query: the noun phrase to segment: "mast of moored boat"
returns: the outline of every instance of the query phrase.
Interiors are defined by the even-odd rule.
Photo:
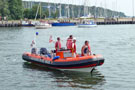
[[[78,13],[77,18],[80,18],[81,14],[81,12],[82,2],[79,2],[78,5]]]
[[[72,8],[71,6],[72,12],[72,18],[74,18],[74,2],[72,0]]]
[[[41,1],[40,3],[40,21],[42,17],[41,15],[42,15],[41,9],[42,11],[41,6]]]
[[[60,0],[58,8],[59,8],[59,18],[61,18],[62,17],[61,12],[61,0]]]
[[[96,11],[97,7],[96,9],[97,1],[97,0],[95,2],[95,7],[94,14],[94,18],[97,18],[97,11],[96,13],[97,9]]]
[[[49,15],[49,19],[51,16],[51,8],[49,0],[48,1],[48,7]]]
[[[67,17],[70,18],[70,11],[69,4],[69,0],[67,4],[69,5],[67,5],[67,9],[68,13],[67,12]]]
[[[87,16],[88,14],[88,6],[87,3],[88,5],[88,0],[84,0],[84,16]]]
[[[133,12],[132,23],[134,20],[134,0],[132,0],[132,6]]]
[[[39,10],[41,1],[40,3],[39,1],[39,3],[36,14],[35,19],[36,21],[37,17]]]
[[[83,16],[85,16],[85,0],[84,1],[84,11],[83,9],[84,13]]]
[[[105,20],[107,17],[107,9],[106,4],[106,0],[105,1],[104,5],[105,3],[104,14]]]

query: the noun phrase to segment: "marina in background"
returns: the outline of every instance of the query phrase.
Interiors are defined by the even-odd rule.
[[[94,19],[87,19],[90,20],[94,20],[95,21],[97,25],[114,25],[117,24],[115,25],[124,24],[135,24],[135,18],[117,18],[113,19],[115,18],[109,19],[98,18]],[[17,20],[19,21],[0,21],[0,27],[23,27],[21,26],[26,27],[34,27],[36,22],[38,22],[38,19],[37,21],[33,20],[29,20],[23,21]],[[80,23],[82,21],[79,19],[74,19],[76,20],[71,19],[70,21],[71,23],[75,23],[76,25]],[[47,19],[49,20],[44,19],[44,20],[50,22],[51,24],[52,22],[55,23],[59,20],[53,19],[55,20],[49,19],[51,20]]]

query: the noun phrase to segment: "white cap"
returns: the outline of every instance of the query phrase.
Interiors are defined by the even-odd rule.
[[[75,36],[73,39],[74,40],[76,40]]]

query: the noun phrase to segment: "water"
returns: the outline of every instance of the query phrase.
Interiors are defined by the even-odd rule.
[[[43,30],[37,30],[33,28],[35,27],[27,28],[29,27],[17,28],[0,28],[0,90],[19,90],[17,89],[24,90],[53,90],[51,89],[58,90],[125,90],[129,89],[130,90],[134,90],[135,86],[134,84],[135,80],[135,59],[134,61],[135,55],[135,25],[116,25],[108,26],[110,25],[106,26],[99,26],[96,28],[88,28],[82,29],[84,28],[70,27],[54,27],[49,29]],[[47,47],[49,51],[50,50],[54,47],[54,43],[49,44],[48,42],[49,40],[49,36],[52,35],[54,40],[59,36],[63,40],[62,45],[64,46],[66,42],[66,38],[71,34],[77,38],[77,52],[80,53],[81,47],[83,44],[85,40],[89,40],[91,46],[92,52],[98,54],[102,54],[105,58],[105,63],[101,66],[96,68],[92,75],[90,73],[74,72],[65,72],[53,70],[46,68],[38,67],[34,65],[31,65],[22,60],[22,56],[21,58],[22,53],[27,52],[25,51],[30,51],[30,46],[31,42],[34,38],[36,32],[39,32],[39,34],[36,38],[37,47]]]

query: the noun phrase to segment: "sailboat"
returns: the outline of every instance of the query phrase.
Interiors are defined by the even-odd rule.
[[[86,18],[91,18],[91,16],[90,12],[88,16],[88,6],[85,5],[88,3],[88,0],[84,0],[84,16],[80,17],[81,21],[80,25],[79,23],[78,26],[80,28],[88,28],[97,27],[97,25],[94,20],[89,20]]]
[[[66,19],[67,17],[65,18],[62,17],[61,10],[61,4],[58,6],[59,10],[59,20],[55,22],[52,23],[52,26],[75,26],[77,24],[73,22],[72,21],[71,23],[69,19]],[[69,15],[70,17],[69,12],[70,12],[69,9],[69,4],[67,7],[68,12],[68,18],[70,18]]]
[[[52,25],[45,21],[41,20],[41,1],[38,6],[37,12],[35,17],[35,21],[40,7],[40,21],[39,22],[35,24],[35,28],[38,29],[46,29],[52,27]]]

